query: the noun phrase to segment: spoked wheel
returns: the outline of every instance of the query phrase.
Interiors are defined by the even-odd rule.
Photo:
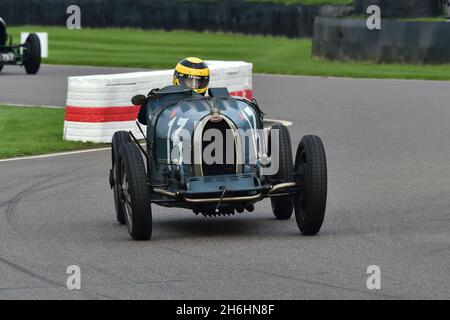
[[[132,224],[133,222],[132,215],[131,198],[129,188],[128,180],[124,164],[122,166],[122,175],[120,184],[121,196],[120,202],[124,212],[124,220],[129,223],[127,223],[128,230],[132,229]]]
[[[288,129],[284,126],[278,124],[271,127],[269,134],[269,156],[272,156],[272,135],[273,130],[278,130],[279,139],[278,144],[278,151],[279,159],[278,157],[279,166],[278,171],[275,175],[271,176],[271,181],[274,183],[281,183],[293,181],[293,163],[292,150],[290,136]],[[287,220],[292,216],[293,208],[293,198],[290,196],[284,196],[282,197],[272,197],[271,199],[272,211],[277,220]]]
[[[318,233],[322,225],[324,218],[326,206],[327,192],[327,169],[326,156],[323,144],[320,138],[316,136],[309,135],[303,137],[297,149],[294,172],[296,182],[301,185],[302,189],[301,193],[294,197],[294,202],[296,222],[302,234],[309,235],[314,235]]]
[[[121,201],[121,191],[120,187],[121,175],[121,168],[119,164],[119,151],[122,145],[131,142],[131,138],[128,132],[124,131],[119,131],[114,133],[112,140],[111,152],[112,168],[110,171],[110,183],[113,189],[116,217],[117,221],[121,224],[125,224],[125,219],[124,215],[125,213],[124,208]]]
[[[35,74],[39,71],[41,62],[41,46],[39,37],[33,33],[28,35],[25,43],[26,49],[24,53],[24,59],[23,64],[25,68],[27,74]]]
[[[120,185],[121,193],[121,204],[124,210],[124,216],[128,231],[134,240],[150,240],[152,232],[152,218],[150,198],[150,191],[144,164],[140,150],[134,143],[126,143],[120,148],[119,163],[121,167],[121,181]]]

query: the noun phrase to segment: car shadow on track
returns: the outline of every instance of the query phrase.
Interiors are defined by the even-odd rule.
[[[162,220],[154,222],[154,240],[158,240],[172,238],[192,238],[190,239],[206,237],[212,238],[217,237],[229,237],[233,238],[237,236],[255,238],[263,237],[280,238],[290,237],[299,235],[297,228],[293,219],[286,221],[277,221],[273,218],[258,218],[222,217],[193,217],[173,220]]]

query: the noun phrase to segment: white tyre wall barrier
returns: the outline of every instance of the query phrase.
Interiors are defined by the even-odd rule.
[[[68,77],[68,86],[66,115],[64,127],[64,140],[110,143],[114,132],[120,130],[131,131],[137,135],[139,131],[135,123],[140,106],[131,105],[131,98],[137,94],[147,94],[151,89],[164,87],[172,83],[173,70],[142,72],[107,75],[99,75],[75,77]],[[252,64],[238,61],[206,61],[211,71],[210,87],[227,87],[231,95],[253,98],[252,81]]]

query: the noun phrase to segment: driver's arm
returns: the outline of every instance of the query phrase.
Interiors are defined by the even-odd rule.
[[[138,115],[138,118],[137,118],[140,124],[147,125],[147,103],[145,103],[141,105],[140,108]]]

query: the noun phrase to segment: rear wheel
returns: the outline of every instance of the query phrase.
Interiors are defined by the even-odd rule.
[[[269,156],[272,156],[272,134],[273,130],[278,130],[279,140],[278,146],[279,162],[279,168],[277,173],[270,178],[273,183],[293,182],[293,160],[290,136],[288,129],[282,125],[278,124],[271,127],[269,135]],[[293,199],[290,195],[286,197],[272,197],[271,199],[272,211],[275,217],[280,220],[287,220],[292,216],[293,208]]]
[[[133,143],[125,143],[120,149],[120,153],[119,162],[121,166],[121,190],[122,195],[121,200],[125,210],[125,220],[129,233],[134,240],[150,240],[152,232],[152,218],[150,198],[150,191],[145,168],[141,152],[137,146]]]
[[[326,157],[324,147],[320,137],[309,135],[303,137],[299,145],[297,150],[294,170],[296,182],[302,186],[303,190],[299,195],[294,197],[295,215],[297,224],[301,232],[306,235],[314,235],[318,233],[322,225],[324,218],[326,206],[327,192],[327,168]]]
[[[128,132],[124,131],[119,131],[114,133],[112,140],[111,151],[112,164],[112,168],[110,172],[110,182],[112,186],[114,195],[115,210],[116,214],[117,221],[121,224],[125,224],[125,210],[123,205],[121,201],[120,182],[121,176],[120,172],[121,170],[121,166],[116,164],[120,163],[119,162],[119,151],[122,145],[131,142],[131,138]]]
[[[39,37],[34,33],[28,35],[25,43],[26,47],[24,54],[24,59],[23,64],[25,68],[27,74],[35,74],[39,71],[41,62],[41,47]]]
[[[4,64],[2,63],[0,63],[0,72],[1,72],[4,66]]]

